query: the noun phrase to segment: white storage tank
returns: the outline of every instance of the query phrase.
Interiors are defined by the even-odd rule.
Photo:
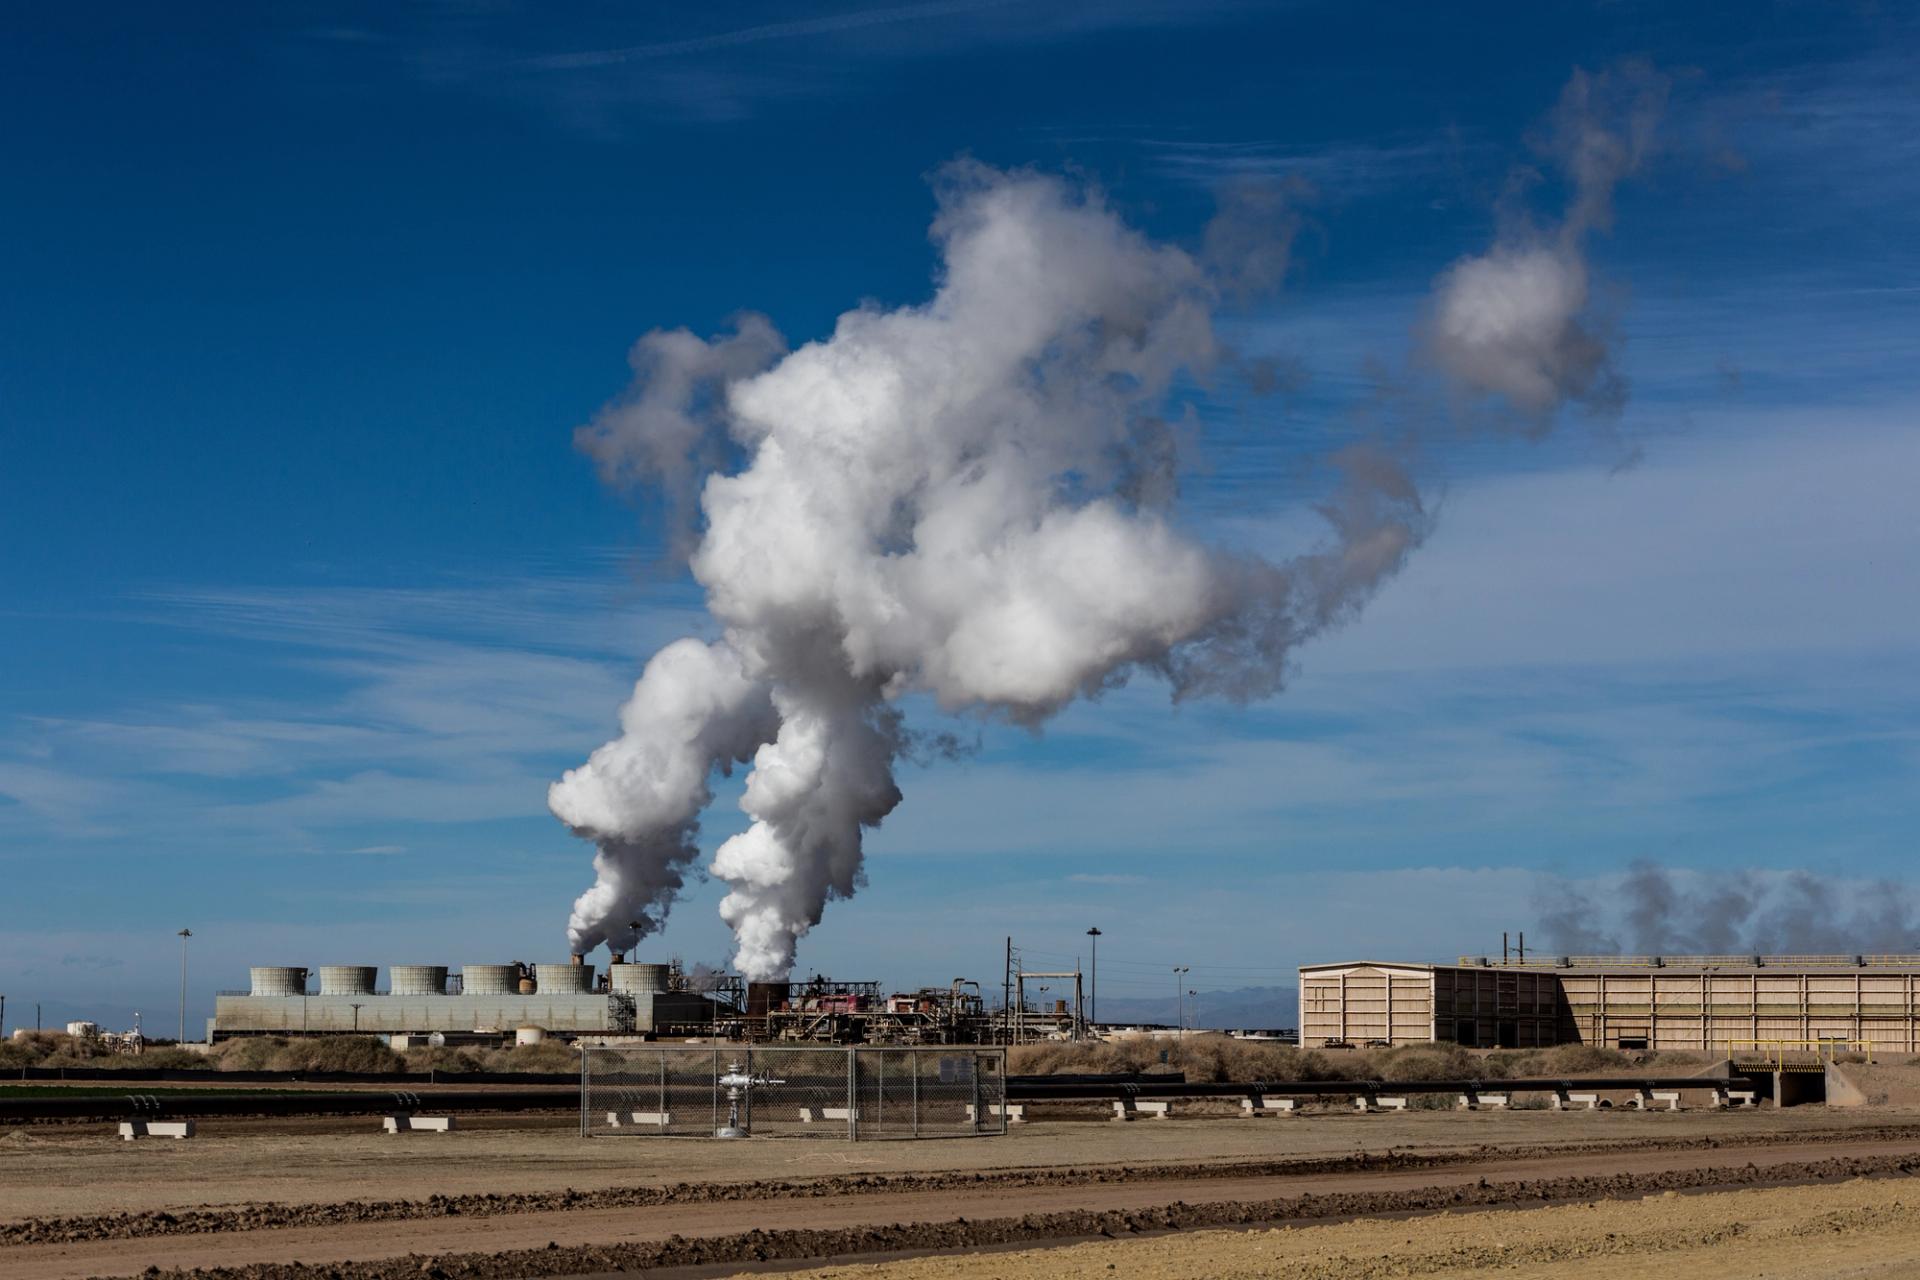
[[[319,968],[319,994],[325,996],[342,996],[370,994],[374,991],[377,969],[373,966],[341,965],[324,965]]]
[[[394,995],[437,995],[446,993],[448,967],[443,965],[391,965],[390,970],[390,993]]]
[[[538,992],[543,995],[582,993],[591,993],[595,970],[594,966],[581,963],[568,962],[564,963],[539,963],[534,966]]]
[[[529,1025],[516,1028],[515,1039],[516,1046],[529,1046],[543,1043],[547,1035],[543,1028]]]
[[[250,968],[250,995],[257,997],[275,997],[300,996],[305,994],[307,977],[306,967],[282,966],[257,966]]]
[[[517,990],[518,968],[512,964],[468,964],[462,968],[462,992],[466,995],[501,995],[512,994]]]
[[[625,994],[646,994],[666,991],[670,966],[663,964],[614,964],[610,970],[610,986],[612,991]]]

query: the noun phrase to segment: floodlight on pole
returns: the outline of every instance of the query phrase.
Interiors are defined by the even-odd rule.
[[[1092,940],[1090,1010],[1090,1021],[1096,1028],[1098,1024],[1097,1009],[1097,943],[1102,931],[1097,927],[1090,927],[1087,931],[1087,935]]]
[[[188,965],[188,941],[193,935],[189,927],[179,930],[177,935],[181,940],[181,963],[179,1024],[177,1044],[185,1044],[185,1025]]]

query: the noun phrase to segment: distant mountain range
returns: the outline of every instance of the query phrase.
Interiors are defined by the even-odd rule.
[[[1216,1029],[1260,1029],[1298,1027],[1298,990],[1293,987],[1249,987],[1228,991],[1208,991],[1184,1002],[1185,1025]],[[1162,999],[1100,996],[1096,1015],[1102,1023],[1151,1023],[1173,1025],[1177,1013],[1173,996]]]

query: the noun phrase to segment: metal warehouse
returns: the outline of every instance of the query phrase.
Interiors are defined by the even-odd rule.
[[[1521,960],[1462,957],[1453,965],[1356,961],[1300,967],[1300,1044],[1450,1043],[1473,1047],[1523,1048],[1574,1043],[1629,1049],[1721,1051],[1744,1042],[1863,1042],[1882,1052],[1920,1052],[1919,955],[1695,955],[1687,956],[1572,956]]]

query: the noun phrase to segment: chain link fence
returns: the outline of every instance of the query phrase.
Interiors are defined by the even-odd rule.
[[[582,1132],[584,1136],[627,1134],[687,1137],[827,1137],[853,1140],[981,1136],[1006,1132],[1004,1049],[964,1047],[927,1048],[690,1046],[584,1047],[581,1065]]]

